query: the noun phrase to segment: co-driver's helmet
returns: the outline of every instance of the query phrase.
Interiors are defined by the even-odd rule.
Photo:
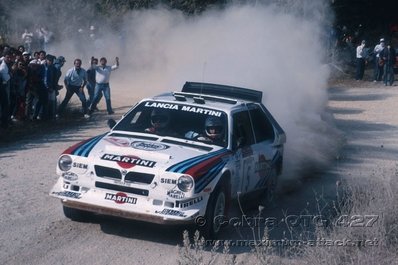
[[[222,119],[218,117],[208,117],[205,122],[205,130],[208,137],[214,139],[220,139],[223,137],[224,133],[224,125]]]
[[[151,124],[154,128],[159,129],[163,129],[167,127],[169,123],[170,119],[170,116],[168,112],[164,110],[160,109],[154,109],[151,114]]]

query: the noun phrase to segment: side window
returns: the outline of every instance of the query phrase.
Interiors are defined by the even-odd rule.
[[[255,108],[249,110],[251,119],[253,124],[253,128],[257,143],[258,142],[260,142],[270,140],[272,141],[274,138],[274,132],[272,124],[271,124],[266,115],[257,105]]]
[[[253,133],[251,126],[250,120],[249,113],[248,111],[244,111],[233,114],[233,148],[241,147],[251,145],[255,143]]]

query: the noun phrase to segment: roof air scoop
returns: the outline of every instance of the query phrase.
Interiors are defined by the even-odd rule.
[[[177,101],[187,101],[185,96],[176,94],[174,92],[174,96]]]
[[[193,97],[194,102],[198,104],[205,104],[205,99],[202,97]]]

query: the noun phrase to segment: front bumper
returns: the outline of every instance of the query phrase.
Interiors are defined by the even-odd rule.
[[[96,188],[82,188],[77,191],[64,188],[64,179],[60,177],[50,192],[50,196],[59,198],[64,206],[72,208],[105,215],[109,215],[128,219],[137,220],[159,224],[187,224],[194,223],[195,218],[205,211],[207,200],[201,200],[195,203],[195,207],[191,207],[187,209],[166,206],[165,203],[159,204],[159,200],[155,200],[149,197],[126,193],[122,193],[115,191]],[[121,200],[112,200],[109,198],[116,198],[124,195]],[[157,201],[155,205],[154,201]]]

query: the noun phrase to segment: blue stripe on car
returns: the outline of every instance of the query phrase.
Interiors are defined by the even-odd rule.
[[[172,166],[167,169],[166,170],[166,171],[178,173],[183,173],[189,169],[190,168],[204,161],[221,154],[227,151],[226,149],[221,149],[221,150],[211,153],[194,157],[190,159],[183,161]]]
[[[216,165],[211,169],[201,178],[196,182],[195,187],[195,193],[197,193],[201,191],[217,176],[224,166],[227,163],[222,161]]]
[[[95,137],[91,140],[81,146],[73,152],[73,155],[88,157],[88,156],[90,152],[97,143],[103,138],[105,134],[103,134],[96,137]]]

